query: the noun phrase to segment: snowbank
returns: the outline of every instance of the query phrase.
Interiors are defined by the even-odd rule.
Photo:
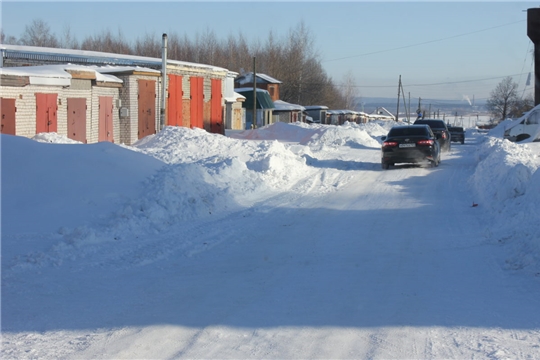
[[[506,267],[513,269],[529,268],[532,272],[538,272],[540,268],[540,211],[538,205],[540,201],[540,173],[538,169],[540,165],[540,144],[536,143],[526,144],[518,144],[489,136],[480,146],[477,152],[478,165],[474,174],[470,180],[475,192],[478,197],[477,203],[486,209],[489,217],[485,222],[491,226],[487,236],[492,240],[502,244],[509,244],[510,254],[506,261]]]

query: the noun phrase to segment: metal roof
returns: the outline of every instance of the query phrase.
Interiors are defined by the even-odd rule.
[[[257,101],[256,102],[256,109],[275,109],[275,106],[268,92],[268,91],[261,89],[257,89],[256,94]],[[245,96],[246,100],[242,103],[242,107],[248,109],[253,108],[253,88],[235,88],[234,91],[244,96]]]
[[[73,63],[85,65],[113,65],[146,67],[154,69],[161,69],[162,65],[162,59],[132,55],[116,54],[93,51],[42,47],[0,44],[1,62],[0,67],[3,67],[4,59],[24,60],[55,63]],[[233,75],[238,74],[227,69],[215,66],[167,59],[167,65],[175,65],[205,69],[213,71],[227,72]]]

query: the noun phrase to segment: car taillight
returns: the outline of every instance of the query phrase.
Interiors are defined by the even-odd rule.
[[[446,132],[443,132],[442,134],[442,138],[445,139],[447,138],[447,136]]]
[[[386,141],[384,142],[383,143],[383,147],[394,147],[398,145],[398,143],[394,141]]]
[[[434,140],[419,140],[417,143],[417,145],[425,145],[430,146],[434,144]]]

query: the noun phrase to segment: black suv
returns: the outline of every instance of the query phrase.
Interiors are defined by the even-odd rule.
[[[463,128],[463,127],[452,126],[448,126],[448,129],[450,133],[452,142],[459,142],[464,145],[465,139],[465,132]]]
[[[404,126],[395,126],[391,128],[387,136],[381,138],[383,141],[381,149],[381,164],[383,169],[388,169],[390,165],[398,163],[419,163],[425,161],[429,161],[435,167],[439,165],[440,161],[440,145],[430,127],[426,125],[406,125]]]
[[[424,124],[428,125],[436,136],[439,142],[442,151],[450,151],[451,147],[451,136],[446,124],[443,120],[433,119],[419,119],[414,122],[415,125]]]

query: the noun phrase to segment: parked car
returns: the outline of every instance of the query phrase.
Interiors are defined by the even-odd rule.
[[[452,126],[448,126],[448,129],[450,133],[450,137],[452,142],[459,142],[464,145],[465,139],[465,132],[463,128],[463,127]]]
[[[432,130],[435,135],[436,135],[441,147],[442,151],[450,151],[451,147],[451,136],[446,124],[443,120],[433,119],[419,119],[414,122],[414,124],[424,124],[429,125]]]
[[[422,124],[420,125],[413,125],[395,126],[390,129],[387,135],[381,138],[383,141],[381,149],[381,164],[383,169],[387,169],[397,163],[419,163],[429,161],[431,165],[435,167],[439,165],[440,161],[440,145],[435,134],[428,125]]]
[[[511,122],[506,128],[504,132],[504,138],[514,142],[520,142],[525,140],[530,141],[540,141],[540,105],[534,106],[534,108],[527,112],[521,117]]]

